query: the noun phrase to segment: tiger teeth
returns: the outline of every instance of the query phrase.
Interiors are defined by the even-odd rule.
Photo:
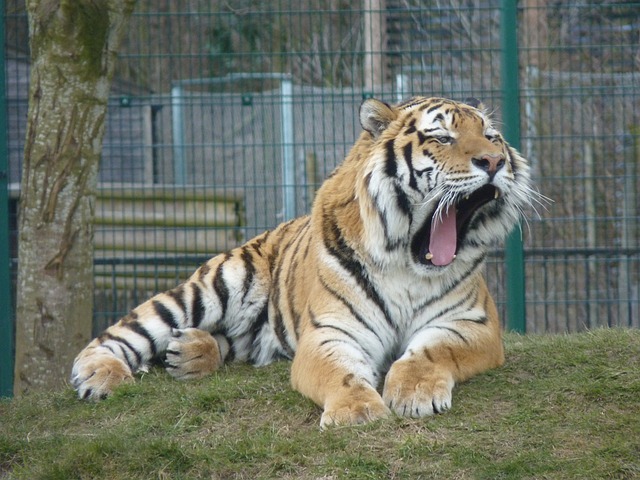
[[[498,199],[500,196],[500,191],[497,189],[495,190],[494,199]]]
[[[434,255],[430,252],[429,252],[425,255],[425,259],[428,260],[432,260],[433,256]],[[452,258],[452,259],[456,259],[457,255],[455,253]]]

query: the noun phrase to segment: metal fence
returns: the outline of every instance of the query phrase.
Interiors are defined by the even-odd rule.
[[[533,0],[519,2],[514,23],[507,20],[506,9],[517,2],[475,1],[364,0],[360,2],[301,0],[178,1],[139,0],[120,59],[109,110],[96,207],[95,330],[101,329],[153,293],[173,286],[211,255],[234,246],[289,217],[307,212],[320,181],[341,161],[359,132],[357,110],[362,99],[372,95],[391,102],[416,94],[461,98],[478,97],[494,110],[496,118],[505,118],[504,93],[519,96],[519,138],[514,140],[532,164],[536,185],[554,203],[539,206],[523,224],[524,302],[527,332],[565,332],[600,326],[640,326],[639,168],[640,142],[640,2],[556,2]],[[15,215],[24,140],[29,70],[24,2],[7,0],[5,21],[6,125],[10,189],[10,211]],[[487,277],[504,317],[507,300],[503,253],[497,250],[488,261]],[[9,230],[0,233],[10,239],[15,269],[16,217],[9,216]],[[515,72],[516,87],[505,85],[505,71]]]

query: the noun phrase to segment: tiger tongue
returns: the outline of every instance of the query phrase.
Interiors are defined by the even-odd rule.
[[[457,244],[456,211],[455,207],[451,207],[441,215],[434,215],[432,222],[429,247],[429,251],[432,256],[431,261],[433,265],[440,266],[444,266],[449,264],[454,260]]]

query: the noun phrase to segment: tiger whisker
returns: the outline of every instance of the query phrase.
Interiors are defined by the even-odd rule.
[[[533,188],[528,185],[520,185],[518,189],[514,190],[514,194],[518,197],[521,202],[529,206],[534,211],[537,218],[541,219],[542,217],[536,206],[540,207],[545,211],[549,211],[548,206],[555,202],[551,199],[541,194],[538,190]]]
[[[525,213],[523,209],[520,205],[515,205],[516,210],[519,212],[521,221],[524,221],[525,225],[526,225],[528,234],[531,236],[531,226],[526,214]]]

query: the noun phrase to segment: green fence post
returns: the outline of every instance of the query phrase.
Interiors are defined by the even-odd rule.
[[[12,287],[10,265],[9,230],[8,216],[9,212],[8,183],[9,182],[7,140],[5,64],[5,2],[0,0],[0,137],[0,397],[12,396],[13,392],[14,344],[14,331],[11,295]]]
[[[516,149],[520,149],[520,119],[519,96],[519,71],[517,25],[517,0],[501,0],[501,69],[502,91],[502,114],[504,126],[503,132],[507,141]],[[506,255],[507,329],[524,333],[526,329],[524,257],[523,245],[520,225],[519,224],[506,240]]]

